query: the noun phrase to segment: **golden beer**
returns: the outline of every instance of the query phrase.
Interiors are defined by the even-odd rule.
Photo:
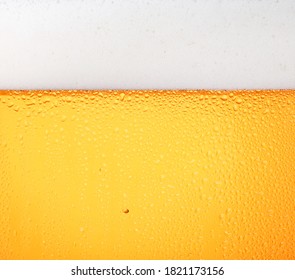
[[[0,91],[0,259],[295,259],[295,94],[295,90],[225,91],[186,90],[106,91],[94,91],[76,90],[56,91]]]

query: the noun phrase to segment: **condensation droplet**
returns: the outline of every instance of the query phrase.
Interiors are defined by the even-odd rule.
[[[242,103],[242,99],[241,98],[237,98],[236,102],[237,104],[241,104]]]
[[[226,101],[228,97],[226,96],[228,95],[222,95],[221,98],[221,100]]]
[[[126,94],[122,93],[120,95],[120,100],[123,101],[125,97],[125,95]]]

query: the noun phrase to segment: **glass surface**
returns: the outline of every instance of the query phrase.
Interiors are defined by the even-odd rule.
[[[0,91],[0,259],[295,259],[295,254],[295,186],[295,126],[295,90],[290,90],[276,91]]]

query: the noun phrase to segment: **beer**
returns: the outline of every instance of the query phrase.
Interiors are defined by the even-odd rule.
[[[0,259],[295,259],[295,253],[295,203],[295,145],[295,90],[237,90],[227,91],[189,90],[118,90],[104,91],[68,90],[64,91],[34,90],[30,91],[0,91],[0,249]]]

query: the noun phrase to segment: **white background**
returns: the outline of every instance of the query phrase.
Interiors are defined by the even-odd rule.
[[[205,88],[209,89],[226,88],[295,88],[295,0],[289,0],[123,0],[4,0],[0,0],[0,89],[50,88],[55,89],[115,89],[158,89],[169,88],[192,89]]]
[[[253,280],[272,279],[295,280],[295,261],[0,261],[0,275],[1,279],[10,280],[22,279],[39,280],[48,280],[101,279],[115,279],[113,280],[128,279],[178,279],[189,280],[193,279],[220,280]],[[94,267],[98,269],[115,267],[116,268],[125,268],[127,265],[134,270],[140,268],[155,268],[158,274],[154,276],[71,276],[71,270],[77,266],[80,268]],[[185,267],[196,266],[215,267],[213,266],[223,267],[225,273],[221,276],[165,276],[165,266]],[[157,270],[161,270],[160,274]]]

